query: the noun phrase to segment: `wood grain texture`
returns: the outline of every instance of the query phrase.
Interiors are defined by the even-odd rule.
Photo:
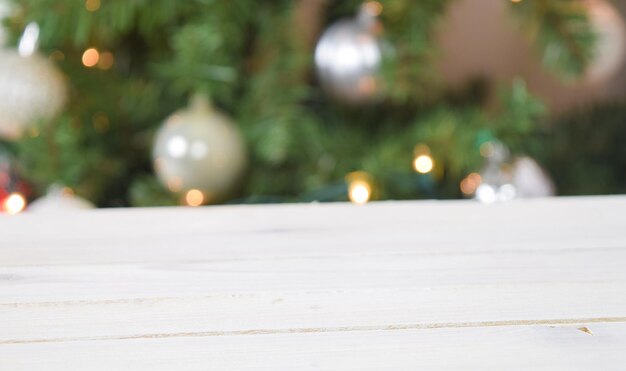
[[[215,207],[196,209],[100,210],[54,217],[24,214],[0,219],[0,370],[45,369],[291,369],[295,368],[338,369],[424,368],[429,369],[621,369],[626,362],[626,338],[626,196],[532,200],[487,206],[468,201],[372,203],[360,208],[350,204]]]

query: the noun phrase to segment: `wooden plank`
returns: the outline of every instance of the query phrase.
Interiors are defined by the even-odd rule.
[[[96,333],[103,336],[130,336],[147,331],[154,334],[214,331],[239,331],[267,329],[337,327],[366,325],[421,324],[460,322],[626,317],[626,268],[626,249],[555,253],[536,252],[466,255],[387,256],[332,259],[287,259],[267,261],[240,260],[223,262],[145,265],[131,264],[76,266],[14,267],[2,270],[13,278],[0,284],[0,317],[4,323],[0,341],[36,340],[50,338],[84,338]]]
[[[402,253],[484,252],[508,250],[550,250],[625,247],[626,196],[583,198],[559,198],[487,205],[466,201],[386,202],[368,204],[361,207],[343,204],[314,204],[212,207],[195,209],[164,209],[99,210],[53,218],[48,215],[34,215],[0,216],[0,230],[2,234],[1,266],[141,262],[163,262],[226,259],[268,259],[297,256],[305,257],[377,254],[383,251]]]
[[[55,217],[32,215],[0,218],[0,369],[41,369],[40,359],[49,361],[51,369],[88,368],[89,360],[106,370],[127,365],[158,369],[186,369],[265,366],[269,369],[302,367],[334,369],[425,366],[459,368],[470,364],[482,369],[523,368],[528,365],[567,369],[611,368],[623,359],[614,351],[625,343],[626,310],[626,196],[534,200],[487,206],[472,202],[384,202],[358,207],[348,204],[214,207],[198,209],[101,210]],[[604,335],[578,341],[580,326],[592,327]],[[541,351],[542,336],[556,333],[551,351]],[[489,353],[489,349],[520,358],[510,360]],[[572,362],[562,360],[566,350],[576,353]],[[111,356],[125,349],[131,350],[129,356]],[[266,353],[276,354],[277,359],[264,359]],[[427,350],[415,356],[415,348]],[[454,358],[454,363],[436,363]]]
[[[195,336],[164,338],[140,338],[120,340],[100,340],[46,343],[12,344],[0,346],[0,369],[16,371],[25,370],[118,370],[122,369],[177,370],[235,369],[240,370],[293,370],[297,369],[342,370],[422,369],[429,370],[622,370],[626,360],[626,323],[583,323],[564,326],[504,326],[410,330],[383,330],[237,335]]]

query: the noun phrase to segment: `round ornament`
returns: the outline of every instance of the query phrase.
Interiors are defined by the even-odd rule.
[[[553,196],[555,192],[554,184],[543,168],[532,158],[526,156],[515,158],[512,162],[508,148],[498,141],[492,141],[484,144],[481,151],[486,159],[486,165],[480,174],[471,174],[461,184],[462,191],[467,194],[466,189],[471,191],[475,190],[475,198],[484,203],[490,203],[508,201],[517,198],[528,198]]]
[[[340,20],[329,27],[322,35],[317,44],[315,51],[315,64],[319,81],[327,93],[343,103],[356,104],[371,101],[381,97],[383,90],[383,81],[381,75],[381,70],[384,54],[383,44],[377,33],[381,28],[376,18],[380,12],[380,8],[372,5],[377,3],[373,2],[364,4],[356,18]]]
[[[229,118],[215,109],[205,97],[195,96],[189,108],[181,110],[171,115],[157,132],[153,152],[154,165],[157,176],[164,185],[173,192],[186,192],[187,203],[195,206],[199,204],[222,199],[230,193],[245,170],[246,162],[246,150],[244,142],[237,128]]]
[[[597,35],[595,55],[586,72],[585,78],[590,81],[603,81],[612,76],[624,65],[624,61],[626,54],[626,26],[622,17],[612,4],[604,0],[586,0],[584,3],[588,10],[591,24]]]
[[[71,189],[61,187],[54,185],[56,186],[51,186],[46,195],[32,202],[27,209],[28,212],[44,213],[63,212],[70,212],[91,209],[95,207],[92,203],[80,197],[76,196]]]
[[[553,182],[544,169],[532,158],[525,156],[516,159],[513,164],[512,182],[517,191],[517,197],[522,198],[547,197],[555,195],[555,187]]]
[[[67,88],[63,76],[50,61],[35,52],[37,43],[38,29],[35,24],[30,24],[26,29],[20,42],[19,50],[0,49],[0,136],[9,139],[14,139],[20,136],[24,129],[42,119],[50,119],[60,112],[65,102]]]

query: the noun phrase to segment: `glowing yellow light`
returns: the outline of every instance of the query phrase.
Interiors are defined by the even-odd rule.
[[[106,70],[110,69],[113,66],[114,62],[114,57],[112,53],[108,52],[104,52],[100,54],[100,58],[98,63],[98,67],[101,69]]]
[[[190,206],[194,207],[202,205],[204,201],[204,196],[202,192],[196,189],[192,189],[187,192],[185,197],[186,203]]]
[[[15,192],[10,194],[4,202],[3,209],[9,214],[16,214],[20,212],[24,209],[26,205],[26,201],[23,195],[17,192]]]
[[[99,0],[86,0],[85,4],[85,8],[89,11],[92,12],[96,11],[100,8],[101,4],[101,1]]]
[[[82,63],[87,67],[92,67],[98,64],[99,58],[100,60],[100,55],[98,51],[94,48],[90,48],[86,50],[85,51],[82,56]]]
[[[434,166],[434,162],[432,158],[428,155],[420,155],[415,158],[414,163],[414,169],[418,172],[424,174],[428,173],[432,170]]]
[[[383,9],[383,5],[380,2],[376,1],[370,1],[365,4],[365,10],[370,14],[374,16],[377,16],[381,14]]]
[[[516,3],[518,3],[522,1],[523,0],[511,0],[511,2]]]
[[[482,182],[482,179],[480,175],[476,173],[470,173],[467,177],[462,180],[460,184],[460,189],[464,195],[470,195],[474,194]]]
[[[356,204],[362,204],[366,203],[370,200],[371,194],[371,187],[367,182],[358,180],[351,183],[349,187],[349,197],[351,201]]]

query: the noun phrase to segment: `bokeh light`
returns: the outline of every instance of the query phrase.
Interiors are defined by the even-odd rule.
[[[85,7],[89,12],[93,12],[97,11],[100,7],[101,5],[101,1],[99,0],[86,0],[85,3]]]
[[[204,194],[200,191],[196,189],[190,189],[186,194],[185,199],[186,203],[190,206],[195,207],[202,205],[204,201]]]
[[[358,180],[351,183],[349,187],[349,197],[351,201],[356,204],[365,204],[370,200],[371,196],[371,188],[369,184],[364,181]]]
[[[428,173],[432,170],[434,166],[434,162],[431,156],[424,154],[425,155],[420,155],[415,158],[414,163],[414,169],[418,172],[424,174]]]
[[[26,206],[26,200],[24,196],[18,192],[14,192],[9,195],[5,200],[3,204],[3,209],[9,214],[16,214],[24,210]]]
[[[92,67],[97,65],[99,61],[100,57],[100,54],[97,49],[93,48],[86,49],[82,56],[82,62],[84,66],[88,67]]]

